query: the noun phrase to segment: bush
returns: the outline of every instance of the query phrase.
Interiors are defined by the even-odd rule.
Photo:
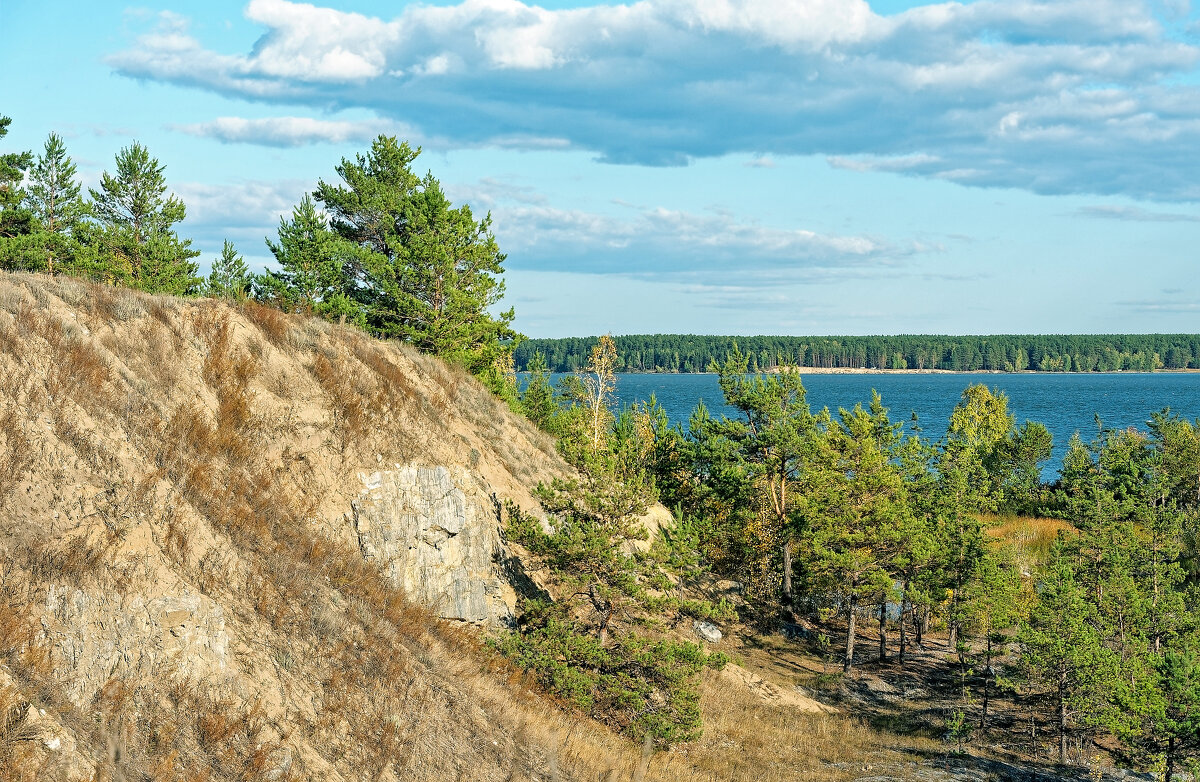
[[[706,654],[699,645],[689,641],[655,640],[627,632],[616,637],[610,646],[602,647],[597,638],[575,625],[563,605],[534,600],[526,602],[518,631],[492,641],[496,647],[520,667],[532,674],[540,685],[572,707],[579,709],[639,741],[647,736],[660,747],[697,739],[702,734],[698,686],[700,672],[707,667],[719,669],[729,661],[723,653]]]

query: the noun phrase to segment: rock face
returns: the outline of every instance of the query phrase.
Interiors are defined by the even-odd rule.
[[[485,624],[511,624],[516,594],[500,574],[505,555],[491,498],[463,468],[431,467],[410,465],[362,476],[366,488],[353,504],[353,521],[361,550],[365,558],[376,560],[397,586],[410,596],[432,607],[441,617]]]
[[[189,591],[150,598],[139,596],[93,595],[76,588],[51,585],[48,589],[43,630],[61,655],[60,677],[65,681],[68,696],[78,705],[88,702],[105,683],[118,674],[151,677],[164,669],[186,678],[201,679],[225,671],[228,642],[223,608],[204,597]]]

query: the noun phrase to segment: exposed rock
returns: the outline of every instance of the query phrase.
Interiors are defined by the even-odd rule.
[[[510,624],[515,606],[515,593],[500,575],[504,552],[498,531],[493,502],[463,468],[430,467],[411,465],[362,477],[366,488],[353,504],[355,529],[363,556],[378,561],[394,583],[411,596],[431,606],[441,617],[490,624]]]
[[[722,633],[717,626],[709,622],[700,620],[695,620],[693,624],[693,628],[695,632],[700,638],[709,643],[717,643],[721,641],[722,637]]]
[[[205,597],[188,591],[148,598],[143,595],[93,595],[81,590],[51,584],[48,588],[43,629],[61,657],[57,672],[70,699],[78,705],[86,704],[101,687],[117,674],[135,674],[149,677],[166,671],[192,679],[202,679],[225,671],[228,642],[223,609]]]

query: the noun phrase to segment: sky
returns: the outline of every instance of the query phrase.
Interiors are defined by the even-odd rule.
[[[668,332],[720,334],[912,334],[1200,332],[1200,12],[1187,0],[995,0],[933,4],[886,0],[646,0],[628,5],[507,0],[295,2],[289,0],[49,3],[39,0],[0,0],[0,113],[13,119],[0,151],[40,150],[49,132],[62,134],[87,186],[95,186],[120,149],[137,140],[165,165],[168,184],[188,205],[180,235],[191,238],[206,269],[228,238],[257,270],[272,262],[264,241],[319,179],[335,182],[338,161],[365,152],[378,134],[394,135],[424,149],[414,167],[432,171],[453,199],[490,218],[506,262],[504,307],[516,308],[515,328],[532,337]]]

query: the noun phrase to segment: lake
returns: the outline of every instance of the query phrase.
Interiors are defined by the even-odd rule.
[[[1145,427],[1151,413],[1167,407],[1190,419],[1200,418],[1200,373],[1056,374],[979,374],[814,374],[802,376],[812,410],[850,408],[857,402],[869,403],[872,388],[879,391],[893,421],[907,423],[916,411],[924,436],[935,441],[944,435],[951,412],[967,385],[981,383],[1005,393],[1018,425],[1028,420],[1044,423],[1054,437],[1054,453],[1043,474],[1050,480],[1057,475],[1069,437],[1077,431],[1088,441],[1096,434],[1095,418],[1097,414],[1106,428]],[[698,401],[703,400],[715,417],[724,414],[734,417],[736,411],[724,405],[715,374],[623,374],[618,376],[617,393],[621,406],[648,399],[653,393],[672,421],[686,423]]]

